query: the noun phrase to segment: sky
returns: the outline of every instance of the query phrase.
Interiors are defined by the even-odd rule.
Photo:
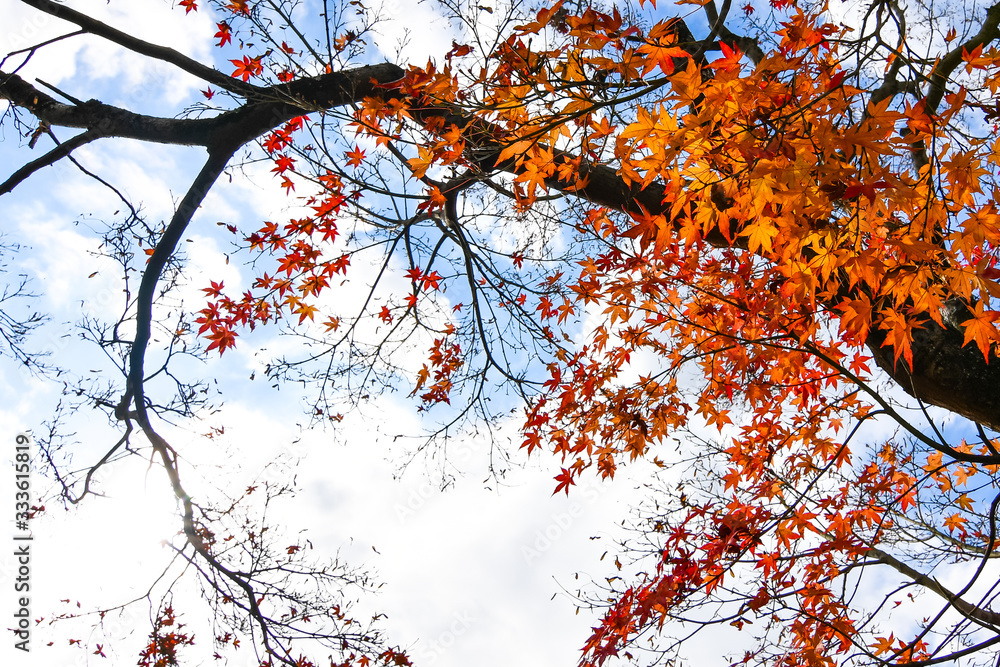
[[[552,494],[558,460],[519,453],[515,421],[504,425],[499,439],[511,438],[503,477],[489,475],[490,443],[479,437],[454,440],[445,463],[418,457],[404,469],[412,442],[393,438],[398,433],[419,433],[424,424],[404,395],[384,395],[329,430],[310,428],[302,397],[292,385],[275,389],[262,380],[266,349],[273,352],[288,344],[263,331],[223,357],[181,364],[185,371],[212,380],[226,400],[205,422],[162,425],[169,441],[185,443],[185,484],[196,494],[224,480],[228,489],[296,477],[298,495],[271,508],[273,522],[291,541],[308,539],[317,557],[334,558],[369,571],[378,590],[355,594],[358,618],[382,614],[381,626],[390,643],[406,648],[418,665],[441,667],[546,667],[575,664],[596,617],[575,607],[574,592],[614,574],[615,541],[625,536],[621,525],[656,477],[651,463],[626,467],[610,485],[585,480],[568,496]],[[54,616],[142,598],[171,557],[161,542],[177,534],[176,507],[160,469],[136,457],[103,470],[99,478],[104,495],[65,510],[54,501],[34,524],[31,616],[46,619],[35,628],[30,659],[12,650],[9,640],[0,645],[0,663],[38,667],[134,663],[148,631],[150,610],[143,601],[107,618],[97,633],[91,619],[48,624]],[[81,338],[75,323],[83,316],[114,319],[122,307],[121,283],[113,263],[99,256],[100,232],[121,206],[107,190],[64,162],[36,175],[0,201],[2,241],[23,244],[25,251],[3,257],[9,275],[26,274],[38,298],[22,307],[51,313],[51,320],[29,339],[28,349],[49,352],[80,378],[115,374],[112,364]],[[141,112],[176,111],[201,98],[198,84],[187,76],[96,42],[74,38],[39,51],[24,72],[81,98],[94,97]],[[288,201],[269,174],[269,165],[249,165],[212,191],[184,240],[189,280],[178,290],[185,303],[198,303],[207,280],[222,280],[236,292],[248,285],[250,272],[226,260],[226,241],[215,222],[246,223],[288,217]],[[192,149],[116,141],[90,145],[75,153],[82,163],[139,202],[150,221],[166,219],[185,190],[201,154]],[[74,1],[70,3],[132,33],[204,61],[218,57],[213,47],[214,21],[206,10],[187,15],[164,0]],[[0,357],[0,470],[11,471],[15,434],[46,432],[63,399],[60,384],[28,375],[7,357]],[[422,62],[451,48],[452,30],[434,15],[432,3],[390,0],[385,11],[396,19],[384,25],[377,43],[388,60]],[[21,49],[62,33],[58,22],[13,0],[0,0],[0,54]],[[115,427],[83,412],[71,416],[74,466],[84,467],[99,459],[119,435]],[[212,665],[204,608],[196,603],[197,591],[181,585],[174,602],[198,641],[189,653]],[[0,612],[7,621],[13,612],[12,587],[16,571],[12,548],[0,549]],[[687,647],[688,657],[719,665],[719,635],[706,634]],[[0,138],[0,165],[20,164],[26,159],[10,126]],[[13,475],[0,472],[0,495],[12,509]],[[374,267],[358,261],[350,272],[360,285],[374,274]],[[253,665],[249,649],[230,657],[229,665]],[[730,632],[724,650],[740,652]],[[35,493],[48,489],[46,480],[35,478]],[[203,435],[216,425],[226,430],[208,439]],[[81,639],[91,650],[70,646],[69,639]],[[90,652],[99,643],[108,658]],[[442,489],[442,470],[450,482]]]
[[[412,403],[391,395],[378,400],[365,414],[349,414],[335,429],[310,430],[294,386],[275,389],[247,378],[261,370],[260,348],[275,340],[265,337],[189,370],[217,380],[226,404],[211,420],[226,427],[225,433],[186,456],[185,483],[206,490],[223,473],[232,489],[269,477],[278,481],[297,474],[299,496],[277,510],[278,524],[291,536],[304,530],[319,557],[334,557],[370,571],[380,589],[361,597],[356,614],[385,614],[382,626],[390,642],[408,649],[418,665],[573,665],[596,617],[576,610],[572,595],[588,578],[609,576],[617,527],[650,471],[640,466],[619,476],[614,485],[583,484],[569,497],[552,495],[556,461],[522,456],[514,444],[511,464],[502,480],[488,476],[489,444],[473,439],[453,441],[448,459],[452,483],[443,491],[438,465],[420,459],[403,470],[407,449],[391,435],[421,430]],[[171,556],[160,543],[178,532],[175,506],[160,470],[137,458],[108,468],[99,476],[105,494],[65,510],[54,501],[34,524],[31,616],[47,619],[34,629],[30,659],[3,642],[0,663],[37,667],[133,663],[150,627],[145,602],[106,617],[103,631],[91,631],[92,619],[48,624],[52,617],[141,598]],[[121,285],[113,263],[96,255],[103,225],[120,205],[108,191],[64,163],[35,176],[2,201],[5,242],[24,244],[24,251],[4,257],[10,275],[26,274],[39,298],[23,306],[51,313],[51,320],[29,339],[28,349],[47,351],[81,376],[115,372],[73,325],[82,315],[113,319],[121,307]],[[119,52],[97,41],[68,40],[37,53],[23,72],[69,93],[143,111],[180,108],[200,97],[196,84],[185,75]],[[266,166],[256,179],[236,180],[212,191],[184,244],[192,281],[181,289],[186,300],[195,304],[208,277],[238,289],[248,278],[224,260],[224,241],[216,232],[215,220],[252,221],[286,214],[287,200],[268,178]],[[76,153],[80,161],[141,204],[148,220],[165,219],[191,177],[197,150],[118,141],[85,147]],[[188,15],[163,1],[123,2],[70,2],[134,34],[203,60],[213,58],[214,25],[206,11]],[[9,445],[17,433],[45,433],[60,403],[61,384],[32,377],[6,357],[0,359],[0,434]],[[62,32],[59,22],[11,0],[0,0],[0,53],[25,48]],[[96,415],[72,415],[74,467],[97,461],[119,435]],[[175,604],[198,641],[190,653],[211,662],[203,610],[182,585]],[[430,3],[400,2],[389,8],[400,19],[382,29],[387,53],[403,36],[403,26],[430,19]],[[410,36],[403,54],[438,54],[451,46],[440,31],[420,30]],[[13,601],[7,592],[17,569],[10,549],[4,549],[0,570],[4,619],[12,618]],[[25,158],[10,127],[3,127],[0,164],[14,164]],[[163,426],[173,441],[197,439],[202,424]],[[267,471],[267,458],[280,451],[291,467]],[[13,499],[12,474],[0,478],[0,498]],[[69,644],[70,638],[102,648],[108,659]],[[12,445],[3,447],[3,470],[11,470]],[[38,494],[52,487],[37,476],[32,490]],[[246,649],[228,664],[251,663]],[[352,273],[363,281],[367,267],[356,265]]]

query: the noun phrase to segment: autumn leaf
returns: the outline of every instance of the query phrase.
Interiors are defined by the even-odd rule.
[[[231,330],[224,328],[218,328],[208,335],[207,339],[211,341],[205,351],[210,352],[217,349],[221,357],[227,349],[235,347],[236,334]]]
[[[421,178],[425,175],[428,168],[436,161],[432,151],[422,146],[418,148],[418,157],[410,158],[408,163],[415,178]]]
[[[250,9],[249,0],[230,0],[225,6],[226,9],[234,14],[241,15],[249,15]]]
[[[838,310],[842,311],[840,322],[840,332],[853,341],[860,343],[866,341],[870,330],[872,314],[872,305],[867,295],[861,293],[858,298],[844,301],[837,305]]]
[[[666,42],[660,40],[654,44],[644,44],[637,49],[638,53],[645,54],[646,58],[645,64],[643,70],[643,75],[658,67],[664,75],[670,75],[675,71],[674,58],[683,58],[688,55],[685,50],[672,44],[672,42]]]
[[[519,140],[504,147],[501,151],[497,159],[498,162],[503,162],[512,158],[516,158],[516,162],[520,164],[528,152],[537,142],[533,140]]]
[[[210,281],[210,287],[206,288],[202,288],[201,291],[205,292],[207,296],[215,298],[221,296],[222,291],[224,288],[224,281],[214,282],[216,281]]]
[[[929,473],[935,473],[942,467],[943,455],[940,451],[935,451],[928,454],[926,463],[923,467],[923,470]]]
[[[236,68],[230,76],[242,79],[245,83],[253,76],[257,76],[261,74],[263,70],[261,62],[261,57],[251,59],[249,56],[244,56],[242,60],[229,60]]]
[[[881,317],[878,327],[886,332],[886,344],[894,349],[894,360],[897,361],[901,355],[906,362],[908,367],[912,368],[913,360],[912,342],[914,329],[923,327],[923,324],[915,323],[903,313],[883,308],[879,313]]]
[[[773,251],[772,242],[778,235],[778,231],[775,225],[766,220],[760,219],[743,228],[738,236],[748,236],[748,249],[752,252],[758,252],[762,250],[765,252]]]
[[[957,513],[949,516],[944,519],[943,524],[950,532],[953,532],[958,529],[960,532],[965,533],[964,525],[969,521]]]
[[[440,289],[440,282],[442,278],[437,271],[432,271],[431,273],[421,276],[422,285],[423,290],[434,290],[436,291]]]
[[[847,186],[843,195],[843,199],[850,201],[858,199],[860,196],[864,196],[868,201],[874,201],[877,195],[877,191],[887,188],[888,184],[884,181],[878,181],[871,183],[857,183]]]
[[[452,47],[444,57],[449,60],[467,55],[473,51],[472,47],[465,44],[459,45],[453,39],[452,43]]]
[[[723,54],[722,58],[716,59],[708,65],[716,71],[733,71],[737,70],[741,67],[740,62],[744,55],[735,45],[731,46],[724,42],[720,42],[720,48]]]
[[[877,656],[892,650],[894,642],[894,635],[892,633],[887,637],[877,637],[873,646],[875,656]]]
[[[216,45],[221,48],[232,41],[232,34],[228,23],[224,22],[225,21],[216,23],[217,31],[214,36],[220,41]]]
[[[271,171],[278,174],[282,174],[288,170],[293,169],[295,161],[295,159],[283,154],[277,156],[275,159],[275,166]]]
[[[842,83],[847,73],[846,70],[841,70],[834,75],[827,86],[828,90],[832,90],[839,87]]]
[[[552,495],[554,495],[561,491],[564,491],[568,497],[570,485],[575,485],[575,480],[574,480],[571,472],[565,468],[562,468],[560,474],[555,477],[555,478],[558,483]]]
[[[365,156],[365,151],[360,149],[356,144],[353,150],[345,152],[345,155],[348,159],[347,164],[355,168],[360,167],[363,163]]]
[[[964,332],[964,338],[963,347],[974,341],[988,363],[989,362],[990,352],[993,345],[1000,340],[1000,335],[994,323],[1000,317],[1000,313],[993,311],[985,311],[982,300],[975,304],[971,318],[963,322]]]
[[[534,200],[537,188],[547,193],[548,189],[546,183],[546,179],[549,175],[545,169],[540,167],[534,161],[529,161],[524,164],[524,170],[515,177],[515,182],[524,183],[527,187],[527,196],[529,201]]]
[[[298,324],[303,323],[305,319],[313,320],[314,316],[318,309],[314,305],[303,303],[299,303],[297,307],[294,308],[292,312],[299,315]]]

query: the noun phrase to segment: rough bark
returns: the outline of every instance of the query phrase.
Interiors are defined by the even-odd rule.
[[[895,360],[892,347],[884,347],[887,332],[873,330],[868,337],[867,344],[876,362],[909,395],[927,404],[942,407],[995,430],[1000,430],[1000,359],[994,353],[988,362],[975,344],[963,346],[964,336],[960,323],[967,318],[965,305],[954,304],[944,318],[945,327],[927,319],[922,328],[913,330],[913,367],[911,371],[903,359]]]
[[[85,129],[97,136],[127,138],[166,144],[213,147],[217,145],[244,144],[297,116],[321,110],[340,107],[376,93],[379,85],[399,79],[404,71],[396,65],[383,63],[261,89],[239,107],[210,118],[192,119],[163,118],[139,114],[95,100],[90,100],[78,105],[61,103],[16,75],[0,71],[0,98],[29,111],[39,120],[52,126]]]

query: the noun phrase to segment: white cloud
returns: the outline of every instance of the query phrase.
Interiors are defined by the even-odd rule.
[[[18,217],[20,234],[32,246],[30,251],[24,251],[22,266],[33,278],[33,285],[43,289],[50,308],[65,309],[82,305],[86,311],[109,317],[115,315],[114,310],[119,304],[122,285],[111,260],[94,256],[99,244],[93,237],[84,236],[67,224],[63,219],[48,217],[42,212],[21,211]]]
[[[149,97],[162,98],[174,106],[189,97],[197,84],[193,77],[153,59],[137,55],[106,40],[89,36],[78,36],[60,41],[38,50],[20,73],[25,78],[40,78],[76,96],[93,97],[93,85],[83,85],[82,79],[115,85],[117,89],[113,102],[134,110],[141,109]],[[215,28],[207,11],[186,15],[166,2],[78,3],[73,7],[108,25],[155,44],[169,47],[193,58],[202,60],[211,59],[211,38]],[[25,49],[78,29],[75,25],[21,4],[3,9],[7,30],[0,32],[0,54]],[[16,56],[12,63],[21,63]]]
[[[434,3],[417,0],[385,0],[379,13],[385,19],[375,28],[379,36],[376,45],[389,61],[396,61],[398,55],[401,63],[412,62],[423,65],[429,57],[440,62],[452,46],[452,40],[457,38],[459,33],[452,28]]]

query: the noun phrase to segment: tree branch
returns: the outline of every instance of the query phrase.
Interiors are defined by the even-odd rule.
[[[151,335],[152,309],[157,283],[169,259],[173,254],[195,212],[241,144],[236,144],[223,149],[210,150],[208,159],[183,198],[149,260],[142,277],[137,297],[136,334],[129,356],[129,366],[126,399],[130,393],[135,406],[134,417],[164,466],[175,496],[183,506],[183,525],[186,538],[198,554],[208,562],[210,566],[241,588],[247,596],[251,617],[261,628],[266,648],[270,649],[267,620],[257,605],[254,591],[248,582],[225,567],[210,553],[197,529],[194,517],[194,504],[181,483],[176,455],[168,443],[152,426],[144,392],[144,367],[145,355]],[[292,664],[287,656],[277,656],[287,664]]]
[[[296,116],[349,104],[377,93],[380,85],[398,80],[404,71],[396,65],[382,63],[260,89],[259,101],[249,103],[211,118],[193,119],[163,118],[139,114],[95,100],[90,100],[79,105],[69,105],[58,101],[16,75],[0,71],[0,98],[29,111],[40,120],[52,126],[87,129],[102,137],[119,137],[173,145],[202,146],[244,144]]]
[[[405,100],[405,93],[381,87],[401,78],[405,72],[396,65],[385,63],[298,80],[265,88],[253,87],[254,101],[209,119],[164,119],[137,114],[92,100],[77,106],[62,104],[15,75],[0,73],[0,97],[32,112],[36,117],[55,126],[84,128],[106,136],[117,136],[162,143],[213,147],[241,145],[297,115],[340,107],[374,95]],[[961,326],[943,327],[929,320],[915,335],[912,345],[914,363],[912,370],[897,362],[890,347],[885,347],[885,332],[873,330],[866,341],[877,363],[910,395],[949,410],[1000,431],[1000,395],[981,388],[1000,386],[1000,358],[993,354],[989,364],[973,346],[964,346]],[[549,178],[546,186],[607,208],[638,215],[671,213],[663,201],[666,187],[655,182],[643,187],[637,183],[626,183],[613,167],[580,161],[580,185]],[[507,132],[492,124],[429,100],[411,100],[410,115],[421,124],[444,121],[444,128],[453,123],[463,128],[467,143],[467,158],[483,173],[502,171],[516,174],[522,171],[515,158],[498,161]],[[996,37],[1000,13],[999,4],[988,11],[988,19],[977,36],[966,42],[965,47]],[[962,50],[957,47],[935,70],[940,91]],[[707,235],[707,242],[720,246],[731,245],[719,232]],[[156,49],[130,37],[126,42],[142,52]],[[556,159],[579,160],[569,152],[551,149]],[[53,8],[49,0],[23,0],[34,6]],[[927,96],[932,104],[937,98],[933,89]]]
[[[202,64],[170,48],[152,44],[109,26],[86,15],[51,0],[20,0],[25,4],[51,15],[75,24],[88,33],[108,40],[138,54],[172,64],[196,77],[242,97],[249,97],[262,90],[257,86],[228,76],[211,67]]]
[[[945,94],[948,80],[952,72],[963,60],[963,54],[995,40],[1000,36],[1000,3],[991,6],[987,11],[986,17],[978,33],[965,42],[955,47],[943,57],[939,59],[929,77],[929,88],[924,100],[924,110],[929,116],[933,116]],[[915,167],[918,172],[928,163],[925,142],[921,139],[912,145],[912,153]]]
[[[0,196],[9,193],[15,187],[37,171],[56,162],[60,159],[67,156],[75,149],[100,137],[99,133],[91,130],[87,130],[62,143],[58,144],[44,155],[30,162],[19,169],[0,185]]]
[[[102,137],[121,137],[153,142],[180,145],[208,145],[217,119],[166,119],[138,114],[91,99],[81,105],[71,105],[60,102],[33,86],[17,75],[0,71],[0,98],[29,111],[38,119],[52,126],[85,129],[93,132]]]
[[[959,597],[947,589],[935,579],[923,574],[891,555],[877,548],[873,547],[868,549],[867,555],[884,564],[888,565],[900,573],[908,577],[915,583],[934,592],[947,601],[966,617],[995,628],[1000,628],[1000,613],[981,608]]]

